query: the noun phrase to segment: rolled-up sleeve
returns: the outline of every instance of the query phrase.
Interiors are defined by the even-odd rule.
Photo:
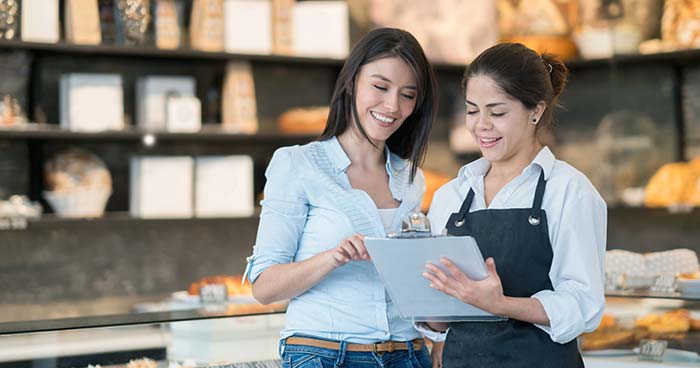
[[[303,152],[297,146],[278,149],[274,154],[269,164],[265,174],[267,180],[264,190],[264,198],[261,202],[262,210],[255,244],[252,257],[248,260],[248,279],[252,284],[264,270],[273,265],[287,263],[293,261],[306,220],[308,209],[308,204],[302,183],[299,167],[302,166]]]
[[[605,304],[604,289],[604,264],[607,224],[607,206],[595,189],[568,188],[572,190],[561,211],[557,230],[553,234],[553,260],[549,275],[554,289],[541,291],[533,295],[542,304],[550,322],[549,326],[535,325],[548,333],[553,341],[559,343],[566,343],[574,339],[582,333],[594,330],[598,325],[602,316]]]

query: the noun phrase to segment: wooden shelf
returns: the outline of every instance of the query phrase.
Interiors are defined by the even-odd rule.
[[[200,60],[246,60],[254,62],[261,62],[295,64],[313,64],[340,67],[345,60],[340,59],[297,56],[244,54],[224,52],[209,52],[183,48],[174,50],[160,49],[150,46],[91,45],[79,45],[61,42],[57,43],[43,43],[16,41],[9,41],[1,40],[0,49],[18,49],[50,54],[72,54],[84,56],[100,55],[107,56],[142,57],[157,59],[177,59]]]
[[[101,141],[142,141],[146,135],[152,135],[156,140],[171,141],[221,141],[232,142],[288,144],[305,143],[318,137],[314,135],[289,135],[276,133],[243,134],[227,132],[217,124],[205,124],[199,132],[189,133],[155,132],[147,132],[129,128],[118,131],[84,132],[65,130],[54,124],[29,124],[23,127],[13,128],[0,128],[0,139],[50,140],[78,140]]]
[[[253,215],[245,217],[227,217],[205,218],[198,217],[182,218],[141,218],[131,216],[129,212],[106,212],[102,217],[88,218],[70,218],[60,217],[54,214],[44,214],[40,219],[30,219],[28,222],[28,227],[39,225],[65,225],[69,224],[80,225],[80,224],[89,225],[97,223],[117,223],[132,222],[155,223],[177,222],[184,223],[190,223],[197,222],[201,223],[212,222],[238,222],[257,221],[261,210],[258,206]]]
[[[690,49],[688,50],[683,50],[651,54],[637,54],[615,55],[609,58],[591,59],[581,59],[571,60],[566,62],[567,66],[573,69],[583,69],[589,67],[597,67],[638,64],[647,63],[663,63],[683,66],[691,64],[696,65],[700,58],[700,49]]]
[[[635,291],[617,291],[609,290],[605,292],[606,297],[619,297],[623,298],[646,299],[664,299],[673,300],[696,301],[700,301],[700,295],[695,296],[695,295],[692,296],[684,295],[678,292],[670,293],[651,292]]]
[[[195,50],[185,48],[170,50],[157,48],[149,46],[91,45],[79,45],[62,42],[56,43],[44,43],[0,40],[0,49],[16,49],[48,54],[62,54],[88,56],[94,55],[159,59],[212,60],[245,60],[253,62],[307,65],[315,65],[333,67],[342,67],[344,59],[300,56],[246,54],[223,52],[211,52]],[[700,58],[700,49],[692,49],[652,54],[638,54],[616,55],[609,58],[589,59],[575,59],[565,62],[572,69],[583,69],[589,67],[599,67],[647,63],[669,63],[679,65],[685,65],[697,62]],[[462,73],[467,64],[455,64],[440,62],[432,62],[433,66],[438,71]]]

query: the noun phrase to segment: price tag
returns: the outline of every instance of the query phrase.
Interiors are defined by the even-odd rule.
[[[656,278],[654,284],[651,288],[651,291],[666,293],[672,293],[676,291],[677,283],[677,276],[669,274],[664,274],[666,275],[661,275]]]
[[[228,299],[228,292],[226,284],[208,284],[210,285],[205,285],[200,288],[200,301],[204,304],[219,304],[226,303]]]
[[[641,360],[662,361],[668,342],[665,340],[660,340],[644,339],[640,341],[639,349],[640,353],[639,358]]]
[[[613,291],[616,290],[622,290],[624,282],[624,274],[617,272],[605,272],[605,289]]]

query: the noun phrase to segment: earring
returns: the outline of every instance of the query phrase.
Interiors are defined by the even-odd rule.
[[[531,122],[533,125],[537,125],[538,123],[538,122],[537,118],[533,117],[531,121]]]

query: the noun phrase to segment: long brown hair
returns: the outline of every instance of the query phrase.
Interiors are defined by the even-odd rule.
[[[355,45],[343,66],[337,79],[330,105],[330,110],[325,129],[319,139],[326,140],[343,133],[349,127],[348,122],[353,121],[363,136],[369,141],[369,138],[360,124],[355,99],[355,81],[361,67],[366,64],[382,58],[391,57],[399,57],[411,67],[417,82],[416,105],[412,113],[403,123],[399,129],[390,136],[386,143],[390,151],[405,159],[409,160],[411,164],[410,182],[412,182],[419,166],[424,158],[431,128],[437,112],[437,85],[434,73],[418,41],[408,32],[393,28],[379,28],[368,33]]]

